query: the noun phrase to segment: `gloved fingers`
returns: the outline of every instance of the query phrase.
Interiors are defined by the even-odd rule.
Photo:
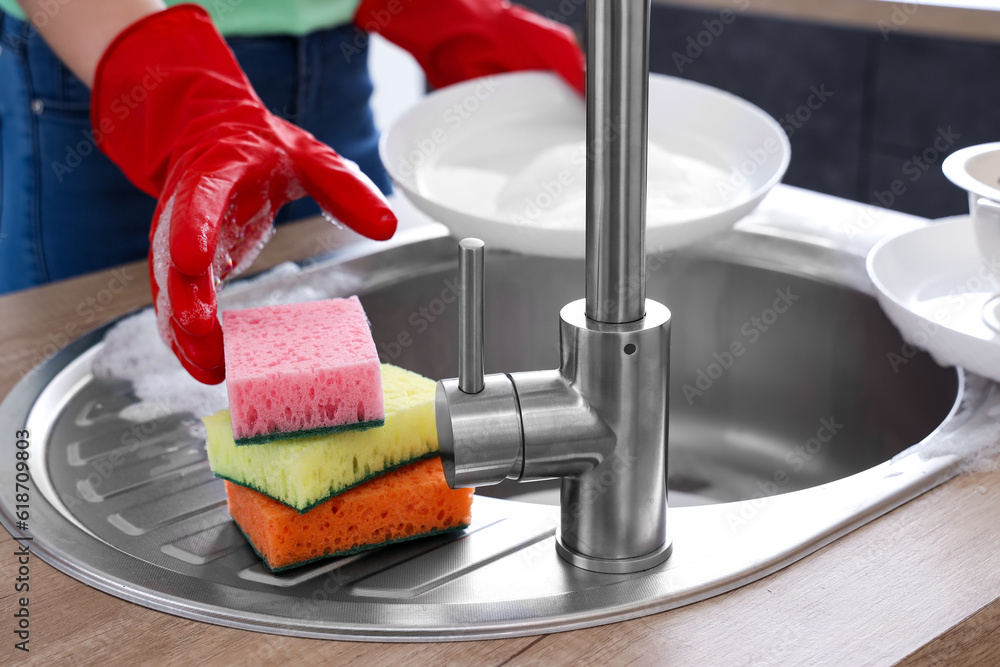
[[[320,208],[355,231],[367,237],[377,240],[387,240],[396,232],[397,220],[386,199],[376,186],[360,169],[355,163],[340,156],[330,148],[306,134],[306,140],[297,145],[293,158],[298,177],[306,192],[319,204]]]
[[[573,31],[567,26],[548,19],[517,5],[512,5],[508,10],[510,16],[519,21],[524,28],[523,32],[525,40],[542,61],[541,65],[552,69],[583,97],[585,93],[585,57],[577,42]]]
[[[173,198],[172,210],[163,212],[170,218],[158,224],[169,223],[169,241],[170,263],[180,272],[188,276],[199,276],[207,272],[214,261],[219,230],[230,211],[230,207],[234,192],[238,186],[238,174],[233,174],[233,165],[228,165],[226,177],[221,177],[210,171],[205,171],[205,164],[198,168],[192,168],[182,175],[175,189],[164,194]]]
[[[252,261],[270,230],[274,211],[287,201],[286,193],[292,172],[288,158],[280,165],[282,154],[272,143],[261,138],[243,136],[237,141],[222,141],[188,166],[168,195],[160,225],[167,224],[169,256],[158,288],[167,290],[157,316],[168,319],[162,325],[164,334],[182,365],[199,381],[211,384],[221,382],[225,376],[222,333],[217,314],[216,283]],[[248,154],[252,142],[253,156]]]
[[[194,336],[207,336],[213,328],[217,318],[217,302],[214,275],[212,268],[199,276],[186,276],[172,266],[168,269],[168,280],[167,285],[169,297],[173,312],[172,319],[179,328]]]
[[[181,329],[195,336],[206,336],[216,322],[216,285],[235,271],[243,269],[253,260],[270,231],[274,211],[287,201],[286,190],[292,167],[276,168],[279,152],[270,144],[257,139],[256,158],[246,155],[245,136],[237,142],[222,142],[192,164],[176,186],[169,230],[169,266],[166,279],[173,320]]]
[[[175,168],[178,173],[172,174],[161,200],[171,201],[169,215],[169,246],[172,265],[187,276],[201,276],[217,259],[217,246],[221,232],[226,251],[243,240],[245,235],[237,225],[251,217],[245,213],[247,208],[260,209],[270,192],[272,180],[286,183],[291,171],[290,164],[279,164],[283,155],[271,138],[247,130],[220,138],[205,151],[189,160],[181,160]],[[216,266],[216,278],[225,279],[224,267]]]
[[[229,209],[219,228],[214,266],[216,279],[221,282],[241,272],[250,266],[273,233],[273,221],[277,211],[285,204],[292,200],[294,175],[289,158],[282,154],[281,158],[251,165],[234,193]]]
[[[465,80],[513,71],[543,68],[534,58],[524,59],[525,51],[519,51],[513,56],[506,46],[498,47],[489,36],[478,32],[454,36],[436,45],[429,53],[429,60],[425,65],[425,75],[433,88],[442,88]]]
[[[175,355],[186,370],[196,379],[205,384],[217,384],[225,380],[225,361],[221,326],[216,319],[214,328],[206,336],[194,336],[173,325],[174,340],[172,347]]]

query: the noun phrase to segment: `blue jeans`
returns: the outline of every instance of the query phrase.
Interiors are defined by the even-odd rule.
[[[29,24],[0,13],[0,294],[74,276],[145,257],[148,250],[148,232],[156,202],[130,184],[116,166],[94,146],[89,119],[90,90],[63,65]],[[341,54],[342,43],[355,40],[353,26],[340,26],[301,37],[234,38],[227,40],[259,96],[270,110],[309,131],[355,163],[385,192],[390,192],[390,183],[378,155],[378,134],[368,102],[372,92],[365,49],[348,60]],[[310,198],[287,205],[278,213],[278,222],[319,214],[319,209]]]

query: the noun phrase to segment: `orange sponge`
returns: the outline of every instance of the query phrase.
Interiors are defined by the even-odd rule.
[[[257,552],[272,571],[280,571],[326,557],[342,556],[383,545],[467,527],[471,520],[472,489],[451,490],[446,483],[439,458],[433,458],[400,468],[333,497],[302,514],[290,507],[252,489],[225,481],[229,512]]]

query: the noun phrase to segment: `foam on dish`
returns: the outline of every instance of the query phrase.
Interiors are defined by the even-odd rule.
[[[510,174],[498,168],[489,168],[472,165],[437,165],[419,172],[420,185],[430,197],[447,205],[481,217],[506,220],[514,224],[556,229],[582,228],[584,224],[586,191],[585,146],[583,141],[555,144],[538,154],[530,163]],[[650,142],[647,154],[647,219],[649,224],[661,225],[688,219],[725,205],[740,190],[729,182],[729,173],[708,162],[670,151]]]

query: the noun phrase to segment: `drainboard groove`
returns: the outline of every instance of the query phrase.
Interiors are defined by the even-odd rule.
[[[476,540],[468,539],[472,533],[465,534],[444,554],[424,554],[393,567],[363,578],[364,585],[356,585],[351,588],[351,594],[361,597],[408,599],[418,597],[464,576],[495,561],[520,551],[554,535],[554,525],[530,520],[523,522],[500,520],[473,532],[479,533]]]
[[[107,433],[97,433],[70,443],[66,449],[68,464],[73,467],[81,467],[89,464],[96,460],[109,457],[117,459],[115,465],[119,466],[138,462],[173,452],[186,447],[201,445],[201,440],[193,437],[183,423],[167,431],[153,435],[146,435],[117,428]]]
[[[142,504],[164,498],[201,485],[212,482],[216,482],[225,493],[221,481],[213,475],[206,460],[180,475],[163,477],[121,492],[115,495],[115,501],[120,507],[129,508]]]
[[[88,427],[94,424],[117,418],[121,411],[137,402],[135,397],[130,388],[126,388],[120,391],[112,391],[97,399],[92,399],[86,402],[79,410],[73,424],[81,427]]]
[[[200,514],[225,504],[224,486],[213,479],[201,485],[144,503],[132,506],[126,509],[108,516],[108,521],[122,532],[131,535],[141,535],[153,529],[171,524],[188,517]]]
[[[196,450],[189,452],[183,452],[168,462],[156,465],[149,465],[148,462],[126,469],[118,469],[109,477],[99,479],[96,488],[90,477],[77,481],[76,486],[81,498],[90,502],[101,502],[115,496],[173,477],[189,474],[207,466],[203,450]]]
[[[161,551],[165,554],[187,563],[195,565],[203,565],[241,549],[245,549],[247,545],[244,537],[231,521],[227,521],[197,532],[165,545],[161,546]]]
[[[378,552],[369,551],[326,562],[319,562],[314,565],[297,568],[286,573],[272,573],[264,564],[259,561],[239,571],[238,578],[280,588],[291,588],[312,580],[324,574],[337,571],[353,563],[366,560]],[[340,579],[339,574],[334,574],[334,579]]]
[[[364,552],[333,561],[321,562],[285,573],[271,573],[262,563],[256,563],[240,573],[241,578],[284,588],[297,585],[326,573],[336,571],[334,578],[338,587],[347,587],[356,582],[407,562],[460,540],[472,533],[504,520],[499,519],[491,523],[471,528],[459,533],[449,533],[414,541],[404,542]]]

